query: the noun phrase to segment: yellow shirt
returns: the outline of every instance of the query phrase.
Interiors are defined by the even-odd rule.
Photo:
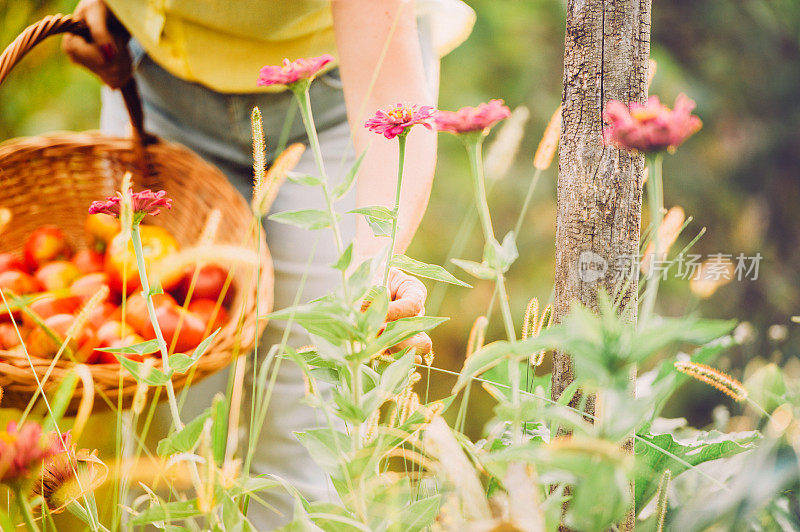
[[[270,64],[278,65],[285,58],[313,57],[328,53],[337,56],[329,0],[105,0],[109,7],[155,62],[174,75],[185,80],[200,83],[218,92],[239,93],[282,90],[284,87],[256,87],[256,81],[260,67]],[[474,11],[459,0],[417,0],[418,15],[430,16],[433,42],[441,57],[460,44],[470,33],[475,17]]]

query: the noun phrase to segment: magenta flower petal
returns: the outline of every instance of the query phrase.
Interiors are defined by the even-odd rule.
[[[166,193],[164,190],[156,192],[147,189],[140,192],[130,192],[132,203],[132,210],[134,214],[147,215],[159,215],[161,206],[171,210],[172,199],[165,197]],[[89,214],[95,214],[102,213],[111,215],[116,217],[120,217],[120,210],[121,194],[110,198],[109,196],[105,201],[94,201],[89,208]]]
[[[475,131],[484,131],[493,126],[497,122],[506,118],[511,114],[510,110],[501,99],[494,99],[486,103],[482,103],[475,107],[463,107],[457,111],[453,112],[447,111],[440,111],[437,115],[435,120],[437,129],[455,134],[465,133]]]
[[[621,102],[612,100],[607,103],[603,118],[609,124],[603,131],[603,139],[606,144],[629,150],[635,150],[645,153],[655,153],[665,150],[672,151],[702,127],[702,121],[696,116],[691,114],[695,107],[695,102],[683,94],[679,94],[672,110],[662,104],[657,96],[650,97],[645,105],[634,102],[627,106]]]
[[[387,110],[378,110],[374,116],[365,122],[365,127],[371,131],[383,135],[390,140],[416,125],[422,125],[431,130],[431,123],[437,111],[432,106],[405,106],[399,103]]]
[[[56,453],[61,449],[61,443],[53,432],[47,436],[43,435],[41,428],[38,424],[30,422],[24,424],[20,430],[15,421],[10,421],[7,426],[6,430],[0,433],[0,481],[4,482],[22,479],[33,474],[43,459]]]
[[[284,85],[288,85],[303,79],[312,79],[325,65],[334,60],[333,56],[329,54],[325,54],[321,56],[310,58],[301,58],[291,61],[284,59],[282,65],[268,65],[263,67],[260,71],[257,83],[260,86],[267,86],[279,84]]]

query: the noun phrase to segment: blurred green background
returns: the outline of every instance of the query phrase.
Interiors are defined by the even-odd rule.
[[[686,281],[671,279],[664,284],[658,308],[665,316],[696,312],[706,317],[735,318],[752,323],[755,337],[717,364],[742,379],[756,360],[784,361],[797,356],[800,346],[800,325],[790,323],[790,316],[800,313],[800,140],[800,4],[794,0],[677,0],[654,3],[651,52],[659,67],[650,92],[670,105],[681,91],[696,100],[705,127],[664,164],[666,206],[680,205],[695,219],[674,248],[680,249],[703,227],[709,228],[695,248],[695,253],[762,254],[758,281],[731,282],[703,301],[692,294]],[[509,174],[494,185],[490,198],[497,234],[502,235],[513,226],[533,174],[532,157],[546,124],[560,102],[565,8],[563,1],[470,0],[479,17],[470,39],[443,60],[440,108],[451,109],[503,97],[512,108],[523,105],[531,111],[520,152]],[[70,64],[60,52],[58,39],[51,39],[32,52],[0,89],[0,139],[58,130],[96,129],[99,111],[99,84],[90,74]],[[521,257],[509,273],[511,302],[517,324],[530,297],[537,297],[543,304],[551,298],[554,264],[556,164],[543,174],[518,241]],[[427,262],[443,263],[472,200],[463,148],[455,138],[442,135],[437,176],[429,209],[409,254]],[[449,288],[438,313],[452,319],[433,333],[438,366],[458,371],[463,363],[464,346],[471,323],[487,308],[492,289],[488,282],[476,282],[473,290]],[[73,11],[76,0],[2,0],[0,38],[5,46],[25,27],[47,14]],[[671,406],[668,415],[685,416],[699,426],[709,424],[713,407],[726,401],[712,390],[695,384]],[[476,390],[467,429],[471,436],[480,436],[492,402],[480,399]],[[431,372],[431,397],[446,395],[453,380]],[[461,258],[480,260],[481,243],[476,227]],[[498,316],[493,318],[488,339],[502,338]],[[429,286],[432,298],[441,298],[441,289]]]

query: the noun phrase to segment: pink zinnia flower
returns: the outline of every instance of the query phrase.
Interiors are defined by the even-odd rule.
[[[387,110],[378,110],[374,116],[365,122],[365,127],[374,132],[385,136],[386,138],[391,139],[405,132],[412,127],[416,125],[422,125],[428,129],[432,128],[431,122],[433,117],[437,112],[432,106],[417,106],[419,105],[405,106],[398,103],[393,107]]]
[[[40,465],[42,460],[58,452],[63,449],[62,444],[53,433],[48,437],[44,437],[40,426],[36,423],[28,422],[20,429],[14,421],[10,421],[5,431],[0,432],[0,481],[4,482],[20,480],[33,474]]]
[[[454,112],[446,111],[440,111],[437,115],[435,121],[438,130],[458,134],[475,131],[482,131],[487,130],[499,121],[509,117],[511,113],[509,108],[505,105],[503,99],[494,99],[486,103],[482,103],[475,107],[466,106]]]
[[[310,58],[300,58],[290,62],[288,58],[284,59],[282,65],[268,65],[261,68],[257,84],[260,86],[266,86],[280,84],[285,85],[289,85],[303,79],[312,79],[325,65],[334,60],[333,56],[329,54],[325,54],[321,56]]]
[[[633,103],[628,106],[621,102],[613,100],[608,102],[603,117],[609,126],[603,130],[604,142],[608,145],[612,144],[622,149],[635,150],[645,153],[654,153],[665,150],[672,151],[703,126],[699,117],[690,114],[695,107],[695,102],[682,93],[677,97],[673,111],[662,104],[657,96],[650,97],[645,105]]]
[[[156,215],[160,213],[160,208],[165,207],[171,209],[172,199],[164,197],[167,193],[163,190],[154,193],[148,189],[140,192],[130,192],[133,213],[143,215],[149,214]],[[105,213],[119,218],[120,214],[120,204],[123,198],[121,194],[117,192],[117,196],[107,197],[105,201],[94,201],[89,208],[89,214]]]

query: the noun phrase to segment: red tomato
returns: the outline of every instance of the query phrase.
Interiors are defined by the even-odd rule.
[[[18,255],[10,253],[0,253],[0,273],[11,270],[16,270],[28,273],[27,272],[27,267],[23,261]]]
[[[25,343],[28,353],[31,357],[46,358],[53,357],[59,350],[61,342],[55,343],[42,328],[35,328],[29,335]],[[78,333],[77,338],[71,339],[69,345],[75,355],[77,361],[84,362],[90,358],[98,342],[93,330],[85,325]],[[70,314],[57,314],[44,319],[44,324],[63,340],[76,317]]]
[[[20,345],[19,337],[15,328],[11,323],[0,323],[0,350],[8,350]],[[20,331],[23,335],[24,332]]]
[[[124,291],[129,294],[140,286],[137,264],[132,241],[128,241],[127,246],[122,235],[118,235],[109,244],[106,254],[105,270],[108,274],[111,288],[120,293]],[[143,226],[140,229],[145,266],[148,270],[155,263],[178,250],[179,246],[174,237],[166,230],[157,226]]]
[[[209,334],[218,328],[224,326],[229,320],[229,315],[226,309],[223,307],[216,308],[216,300],[201,299],[191,301],[188,306],[188,310],[196,314],[202,319],[206,326],[206,330]]]
[[[91,327],[98,329],[108,320],[116,320],[121,319],[121,311],[119,307],[107,301],[97,306],[89,313],[88,322]]]
[[[101,345],[105,344],[109,346],[111,342],[136,334],[135,330],[128,324],[123,324],[121,321],[111,320],[103,324],[97,331],[96,335]]]
[[[174,304],[172,305],[162,305],[156,309],[156,317],[166,343],[169,348],[175,342],[174,352],[185,352],[193,350],[204,338],[205,324],[199,316]],[[155,339],[155,333],[152,326],[148,321],[148,326],[140,332],[145,339]]]
[[[43,320],[57,314],[74,314],[79,308],[82,300],[76,296],[59,296],[47,294],[31,302],[28,308],[36,314],[39,318]],[[35,327],[35,322],[27,313],[23,313],[23,323],[27,326]]]
[[[89,244],[92,248],[102,252],[105,251],[107,244],[119,233],[121,228],[119,220],[113,216],[106,214],[99,213],[99,214],[88,215],[85,225],[85,229],[86,233],[89,238]]]
[[[81,273],[75,265],[68,261],[61,260],[48,263],[39,268],[34,275],[38,282],[48,291],[62,290],[69,288],[76,279],[81,276]]]
[[[98,272],[94,273],[89,273],[78,278],[70,285],[70,292],[75,295],[80,297],[84,301],[89,299],[93,296],[104,286],[108,286],[108,276],[103,272]]]
[[[210,299],[216,301],[219,297],[226,282],[228,275],[228,271],[220,266],[211,264],[202,267],[198,271],[193,289],[191,293],[191,299]],[[191,268],[186,271],[178,286],[177,291],[179,301],[185,301],[190,289],[192,280],[194,276],[195,268]],[[224,298],[224,302],[228,304],[233,294],[231,286],[229,285]]]
[[[145,299],[140,292],[128,298],[125,307],[125,323],[129,324],[138,333],[150,339],[156,336],[149,337],[144,333],[147,331],[153,331],[148,312]],[[175,301],[169,294],[157,294],[153,296],[153,304],[158,316],[158,309],[164,306],[172,307],[177,305]]]
[[[72,262],[82,274],[86,274],[98,272],[102,272],[104,269],[104,254],[90,249],[83,249],[76,252],[72,259]]]
[[[25,261],[30,271],[35,271],[45,263],[55,260],[62,259],[68,259],[70,255],[70,248],[61,229],[56,226],[51,225],[47,225],[34,230],[28,237],[24,246],[24,255]]]
[[[5,272],[0,273],[0,290],[12,292],[17,295],[38,292],[42,288],[37,280],[33,277],[20,271],[14,270],[10,270]]]

